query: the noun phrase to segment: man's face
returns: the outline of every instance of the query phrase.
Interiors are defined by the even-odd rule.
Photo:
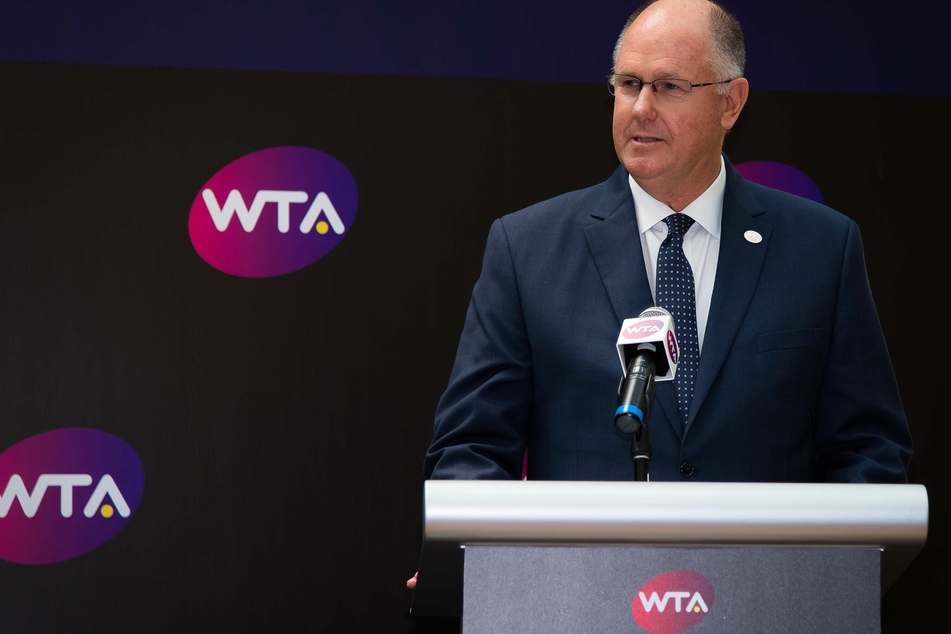
[[[685,79],[695,84],[716,81],[709,59],[709,34],[706,13],[660,3],[647,9],[628,29],[618,55],[616,73],[635,76],[646,83],[636,98],[618,93],[615,98],[613,121],[613,137],[618,158],[640,186],[657,199],[668,203],[686,197],[688,202],[704,191],[718,174],[720,152],[726,131],[724,117],[726,98],[716,92],[716,86],[695,88],[684,102],[663,103],[647,82],[665,78]]]

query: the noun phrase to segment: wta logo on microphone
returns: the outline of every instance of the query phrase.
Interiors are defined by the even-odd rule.
[[[189,218],[189,234],[195,251],[212,267],[235,276],[257,278],[278,276],[304,268],[328,254],[347,234],[355,218],[357,205],[357,189],[353,177],[342,163],[328,154],[311,148],[290,146],[265,149],[244,156],[223,167],[203,186],[193,202]]]
[[[671,363],[675,365],[679,362],[678,355],[678,350],[674,332],[670,330],[666,333],[665,337],[668,354],[671,360]]]
[[[640,319],[638,320],[630,320],[631,323],[626,323],[622,331],[624,338],[631,341],[635,341],[651,337],[659,333],[666,327],[663,321],[655,319]]]
[[[698,624],[707,614],[714,604],[714,589],[712,583],[705,577],[697,572],[686,570],[680,570],[665,573],[651,579],[638,591],[633,600],[631,609],[633,618],[640,627],[655,634],[672,634],[686,630]]]
[[[83,428],[65,428],[42,433],[23,440],[0,454],[0,486],[4,487],[0,497],[0,559],[21,564],[49,564],[71,559],[95,549],[114,537],[126,525],[138,506],[144,490],[144,469],[133,449],[118,437],[99,430]]]

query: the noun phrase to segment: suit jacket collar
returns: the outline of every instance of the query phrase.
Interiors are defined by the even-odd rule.
[[[726,159],[727,180],[724,198],[718,263],[715,282],[705,334],[699,369],[694,388],[694,395],[687,427],[703,413],[703,403],[736,338],[754,295],[770,242],[772,227],[763,220],[766,211],[755,197],[749,184],[736,171]]]
[[[613,306],[619,329],[622,321],[627,318],[635,317],[654,304],[645,268],[632,194],[628,182],[628,172],[620,165],[610,179],[602,185],[602,193],[599,201],[589,212],[593,221],[584,228],[589,248]]]
[[[765,213],[753,195],[748,185],[724,156],[727,180],[721,223],[721,239],[716,278],[690,416],[686,424],[686,430],[702,412],[703,403],[732,346],[753,296],[767,250],[772,228],[756,218]],[[618,330],[624,319],[635,317],[655,304],[646,272],[632,195],[628,182],[628,174],[622,164],[601,187],[601,194],[596,205],[588,211],[592,221],[584,229],[588,246],[614,309]],[[656,385],[655,400],[680,435],[684,434],[672,381]],[[761,242],[752,242],[746,236],[751,230],[761,237]]]

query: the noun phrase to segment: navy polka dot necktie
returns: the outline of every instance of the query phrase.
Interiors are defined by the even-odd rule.
[[[673,316],[680,357],[674,381],[682,420],[686,425],[693,396],[694,383],[699,363],[699,349],[697,329],[695,287],[693,272],[683,250],[683,236],[694,223],[694,219],[682,213],[675,213],[663,218],[668,227],[668,235],[661,245],[659,250],[656,275],[656,297],[657,305],[669,311]]]

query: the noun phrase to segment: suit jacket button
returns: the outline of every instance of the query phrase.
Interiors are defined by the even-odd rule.
[[[695,470],[693,466],[689,462],[685,462],[680,465],[680,472],[682,476],[689,478],[694,474]]]

